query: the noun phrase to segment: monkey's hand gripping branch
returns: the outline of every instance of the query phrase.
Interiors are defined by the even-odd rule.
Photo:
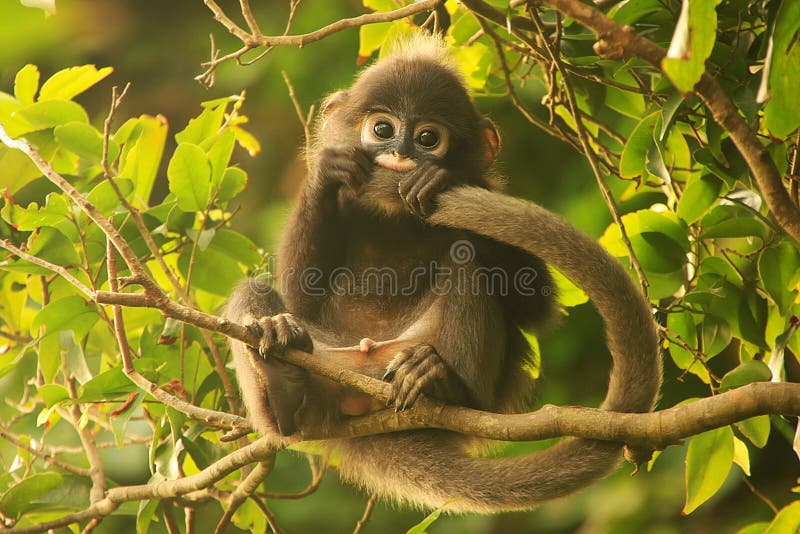
[[[615,412],[611,405],[606,411],[589,408],[548,406],[528,414],[500,415],[457,406],[449,406],[422,396],[409,411],[386,410],[356,418],[323,434],[306,430],[294,439],[317,439],[360,436],[395,431],[423,428],[439,428],[492,439],[511,440],[534,440],[568,436],[614,441],[649,448],[660,448],[686,437],[762,414],[800,415],[800,384],[755,383],[710,398],[651,414]],[[433,223],[469,229],[481,220],[481,227],[474,231],[488,234],[520,228],[518,246],[536,246],[535,253],[552,263],[594,296],[576,270],[582,270],[580,258],[571,258],[562,248],[576,231],[566,223],[533,204],[472,188],[460,188],[440,194],[439,208],[432,218]],[[61,276],[96,303],[159,309],[163,315],[234,338],[254,347],[260,342],[257,336],[246,327],[177,303],[168,297],[143,270],[137,268],[140,263],[120,234],[104,218],[92,218],[115,245],[135,274],[127,280],[131,285],[142,285],[142,293],[94,291],[80,283],[63,268],[30,255],[7,241],[0,241],[0,246]],[[336,362],[362,359],[370,347],[327,349],[320,348],[313,355],[294,350],[287,351],[282,359],[383,401],[389,397],[390,384],[361,374]],[[196,408],[144,382],[140,386],[194,419],[239,433],[252,430],[248,422],[237,416]],[[51,167],[31,145],[22,139],[11,139],[0,124],[0,141],[27,154],[47,178],[65,192],[88,215],[97,215],[96,208]],[[641,411],[647,411],[657,383],[650,380]],[[505,205],[510,205],[517,218],[497,217],[496,211]],[[540,228],[531,224],[530,213],[535,213],[550,223]],[[528,230],[538,233],[535,241],[524,241]],[[642,298],[637,296],[632,301],[642,308]],[[490,208],[495,217],[484,217]],[[637,359],[651,361],[647,355]],[[646,322],[650,320],[645,306]]]

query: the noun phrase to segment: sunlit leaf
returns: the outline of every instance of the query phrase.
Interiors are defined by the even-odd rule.
[[[715,494],[723,484],[732,466],[734,453],[733,434],[731,428],[726,426],[694,436],[690,439],[686,460],[686,502],[683,510],[683,514],[689,514]]]
[[[93,163],[98,164],[102,161],[103,149],[103,137],[101,133],[91,125],[79,122],[71,122],[54,128],[54,134],[56,139],[63,147],[88,160]],[[119,155],[120,149],[119,145],[111,138],[108,145],[108,162],[113,163]]]
[[[14,95],[20,103],[28,105],[33,103],[39,86],[39,81],[40,75],[37,65],[27,64],[16,74],[14,85]]]
[[[620,176],[624,178],[634,178],[640,176],[644,170],[645,166],[645,162],[648,152],[653,144],[653,129],[659,116],[658,111],[646,116],[642,119],[628,138],[622,153],[620,164]]]
[[[175,139],[177,143],[189,143],[199,145],[208,138],[218,133],[222,123],[227,105],[221,104],[213,107],[204,107],[201,113],[196,117],[191,119],[185,129],[175,134]]]
[[[217,201],[223,203],[235,197],[245,189],[247,182],[247,173],[238,167],[228,167],[225,171],[220,184],[217,196]]]
[[[765,382],[771,380],[772,374],[767,366],[764,362],[757,360],[751,360],[742,363],[734,369],[724,375],[720,384],[720,391],[724,391],[742,386],[743,385],[754,382]]]
[[[124,145],[120,158],[120,176],[131,179],[135,185],[135,198],[140,206],[146,206],[149,200],[155,179],[160,165],[165,143],[168,128],[166,119],[160,115],[155,117],[143,115],[136,119],[132,119],[122,126],[114,136],[116,142]]]
[[[759,92],[759,101],[767,101],[764,111],[764,124],[773,136],[781,138],[787,136],[800,125],[800,101],[797,97],[797,81],[800,77],[800,47],[797,42],[800,25],[800,2],[785,1],[780,4],[771,36],[770,34],[765,67],[763,73],[762,88]]]
[[[181,143],[177,148],[170,161],[167,171],[170,190],[176,197],[180,208],[185,212],[202,211],[208,206],[210,193],[211,167],[205,152],[196,145],[188,143]]]
[[[767,529],[764,534],[786,534],[800,532],[800,500],[789,504],[780,510]]]
[[[755,446],[762,449],[766,444],[770,435],[771,425],[768,414],[751,418],[735,423],[735,427]]]
[[[73,330],[78,337],[82,337],[99,318],[96,307],[93,303],[88,303],[78,296],[68,296],[50,303],[37,314],[32,324],[33,328],[45,327],[48,335],[65,330]]]
[[[85,91],[109,75],[113,72],[113,67],[106,67],[98,69],[93,65],[82,65],[84,66],[71,67],[57,72],[42,84],[39,99],[41,101],[58,99],[65,100],[70,100],[75,96]]]
[[[11,116],[21,121],[17,124],[7,125],[8,132],[11,136],[16,137],[33,131],[45,129],[73,122],[88,123],[88,116],[81,106],[73,102],[65,100],[49,100],[35,103],[21,108]]]
[[[758,271],[762,282],[772,300],[782,312],[788,310],[796,297],[796,293],[792,285],[796,280],[796,274],[800,267],[800,254],[795,246],[788,242],[784,241],[777,246],[764,248],[758,260]]]
[[[743,441],[734,436],[733,441],[734,447],[733,460],[742,470],[746,476],[751,476],[750,467],[750,458],[747,446]]]
[[[717,22],[716,7],[720,0],[683,0],[683,5],[668,52],[662,63],[662,69],[680,91],[685,92],[691,91],[705,70],[705,62],[711,53],[716,37]]]
[[[690,178],[679,201],[676,214],[688,223],[693,223],[700,219],[713,205],[717,200],[722,188],[722,182],[713,175],[707,174],[700,177],[694,177]]]

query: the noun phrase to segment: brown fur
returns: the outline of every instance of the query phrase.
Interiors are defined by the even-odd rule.
[[[398,342],[341,364],[380,379],[387,367],[400,410],[416,398],[408,391],[418,384],[424,393],[446,401],[501,413],[527,409],[532,383],[524,368],[531,352],[519,328],[546,324],[555,310],[553,283],[540,257],[552,263],[587,291],[607,322],[608,342],[614,361],[605,409],[648,412],[656,400],[661,374],[654,326],[648,307],[622,267],[592,240],[541,207],[486,190],[492,185],[487,169],[496,150],[496,131],[478,113],[439,45],[426,40],[368,68],[351,88],[330,98],[316,144],[313,171],[286,227],[280,253],[282,302],[275,291],[242,283],[230,299],[227,315],[233,321],[251,321],[289,310],[318,346],[352,346],[364,338]],[[454,499],[447,511],[484,513],[527,508],[585,487],[614,469],[620,459],[620,444],[568,439],[543,452],[518,458],[485,459],[469,455],[476,441],[453,433],[429,430],[327,442],[341,457],[340,475],[379,496],[431,509]],[[271,357],[271,347],[265,357],[235,341],[232,346],[238,377],[250,416],[260,433],[277,437],[308,425],[334,425],[348,414],[375,408],[331,383]],[[371,167],[357,134],[368,111],[377,105],[413,122],[417,116],[445,124],[451,136],[447,154],[416,174]],[[465,291],[439,291],[431,279],[416,284],[409,292],[373,292],[365,274],[390,267],[400,281],[432,273],[432,262],[451,269],[448,280],[455,284],[459,273],[469,280]],[[489,267],[513,274],[527,266],[536,273],[533,295],[512,289],[503,295],[485,289],[469,275]],[[426,220],[403,202],[397,187],[413,177],[424,180],[445,179],[446,187],[436,193],[436,211]],[[306,339],[280,322],[261,319],[278,350]],[[355,292],[339,294],[329,275],[344,266],[354,275],[345,286]],[[450,250],[461,241],[470,242],[473,254],[465,260]],[[299,274],[315,268],[321,277],[304,284]]]

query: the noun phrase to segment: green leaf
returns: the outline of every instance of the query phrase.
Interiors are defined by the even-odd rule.
[[[30,235],[28,242],[28,250],[29,254],[36,256],[51,263],[64,266],[78,265],[80,261],[78,253],[73,243],[61,232],[55,228],[47,227],[42,227],[37,235],[36,233]]]
[[[797,81],[800,77],[800,49],[797,45],[797,37],[800,30],[800,4],[796,1],[783,1],[780,5],[773,30],[768,42],[768,49],[761,87],[758,97],[759,102],[767,101],[764,111],[764,124],[774,137],[782,138],[787,136],[800,126],[800,100],[797,96]]]
[[[12,124],[8,129],[8,133],[14,138],[34,131],[46,129],[72,122],[89,123],[87,112],[79,105],[73,102],[65,100],[50,100],[48,101],[41,101],[21,108],[14,113],[12,117],[19,120],[19,124]]]
[[[446,502],[427,516],[419,523],[408,530],[406,534],[425,534],[427,530],[441,515],[447,505],[455,501],[455,499]]]
[[[106,77],[113,72],[113,68],[109,67],[105,67],[98,70],[94,65],[84,65],[82,66],[72,67],[59,71],[49,78],[42,86],[39,98],[40,101],[60,99],[63,100],[70,100],[75,96],[85,91]]]
[[[611,8],[608,13],[609,18],[621,25],[631,25],[641,19],[654,13],[664,12],[667,10],[660,0],[637,0],[633,2],[628,1],[617,3]]]
[[[88,201],[95,205],[100,212],[106,216],[110,216],[117,209],[121,207],[119,197],[108,180],[105,180],[92,189],[87,197]],[[128,198],[134,190],[134,185],[130,179],[119,178],[114,180],[124,198]]]
[[[251,266],[259,262],[261,257],[256,248],[250,240],[238,233],[226,230],[217,231],[206,250],[196,250],[194,257],[194,267],[192,271],[192,286],[196,287],[215,295],[223,296],[228,294],[236,283],[245,273],[243,266]],[[181,252],[178,262],[181,273],[187,275],[192,253],[187,249]]]
[[[746,476],[751,476],[750,465],[750,458],[749,451],[746,444],[741,440],[734,436],[733,438],[734,450],[733,460],[742,470]]]
[[[755,446],[762,449],[766,444],[770,435],[771,425],[769,415],[761,415],[735,423],[736,428]]]
[[[800,531],[800,501],[795,501],[781,509],[765,531],[765,534],[788,534]]]
[[[69,399],[69,392],[65,387],[57,384],[44,384],[38,388],[38,397],[45,401],[45,405],[49,408],[65,400]]]
[[[720,393],[753,382],[768,382],[773,377],[767,365],[763,362],[758,360],[752,360],[744,362],[729,372],[724,375],[720,384]]]
[[[14,85],[14,93],[16,98],[23,104],[32,104],[39,86],[40,74],[37,65],[27,64],[16,74]]]
[[[65,330],[73,330],[78,338],[83,337],[99,318],[95,305],[87,302],[77,296],[68,296],[51,302],[42,309],[32,321],[32,328],[36,329],[45,326],[48,335]]]
[[[26,512],[36,508],[37,500],[52,491],[56,489],[63,484],[63,477],[59,473],[53,472],[45,472],[47,473],[34,474],[15,484],[7,491],[3,495],[0,499],[0,509],[6,517],[18,518]]]
[[[662,68],[664,72],[681,92],[689,92],[700,79],[705,69],[705,61],[710,55],[715,42],[717,25],[716,6],[720,0],[684,0],[681,11],[669,49],[665,58],[662,62]]]
[[[144,500],[140,501],[136,520],[137,528],[136,530],[138,534],[148,534],[150,524],[156,519],[155,514],[161,501],[155,500]]]
[[[704,319],[702,326],[703,354],[709,359],[718,354],[728,346],[732,338],[732,334],[729,324],[723,319],[710,315]]]
[[[655,112],[644,117],[635,128],[628,138],[622,153],[620,163],[620,176],[623,178],[634,178],[639,176],[644,172],[647,155],[653,143],[653,130],[660,113]]]
[[[212,171],[212,183],[215,188],[219,187],[221,181],[230,161],[235,142],[235,135],[231,129],[226,128],[216,139],[208,150],[207,155],[211,165]]]
[[[63,147],[81,157],[95,164],[99,164],[102,160],[103,148],[103,135],[91,125],[79,122],[70,122],[70,123],[59,126],[54,129],[54,135],[56,139]],[[113,140],[109,138],[108,155],[108,162],[111,163],[119,156],[120,148],[118,144]]]
[[[245,189],[248,178],[246,172],[237,167],[227,167],[220,183],[217,198],[217,202],[225,202],[235,197]]]
[[[179,208],[185,212],[200,211],[205,210],[209,203],[211,172],[210,164],[204,151],[196,145],[182,142],[177,148],[170,161],[167,171],[170,191],[176,196]]]
[[[71,211],[63,196],[56,193],[49,193],[46,198],[46,205],[40,209],[36,203],[32,203],[24,208],[7,200],[0,212],[0,216],[15,228],[22,231],[32,231],[44,226],[56,227],[66,222],[70,223]]]
[[[686,461],[686,502],[683,510],[683,514],[689,514],[715,494],[723,484],[732,466],[734,449],[733,438],[733,433],[730,427],[726,426],[694,436],[689,443]]]
[[[190,119],[185,129],[175,135],[175,139],[178,144],[187,143],[199,145],[208,138],[217,134],[222,124],[227,104],[225,103],[219,105],[205,107],[197,117]]]
[[[786,380],[786,370],[784,365],[786,348],[789,342],[792,338],[798,327],[798,319],[794,316],[789,319],[789,324],[785,331],[776,338],[769,360],[769,368],[774,379],[782,382]]]
[[[700,177],[692,176],[688,181],[677,207],[677,215],[688,223],[694,223],[707,213],[716,201],[722,189],[722,184],[721,180],[714,176],[709,174],[705,174]]]
[[[114,136],[114,140],[119,143],[124,143],[119,165],[120,169],[120,176],[131,179],[135,185],[135,198],[140,207],[147,207],[153,185],[159,168],[165,144],[168,127],[165,118],[161,116],[154,117],[142,114],[138,119],[132,119],[122,126]]]
[[[686,370],[694,374],[705,383],[710,383],[710,377],[707,369],[702,361],[698,361],[694,353],[682,347],[681,342],[692,349],[698,349],[698,342],[697,327],[692,314],[687,312],[682,313],[669,313],[667,320],[667,327],[672,336],[676,336],[679,338],[669,343],[669,352],[672,359],[675,364],[679,369]]]
[[[373,53],[382,47],[392,22],[381,22],[379,23],[364,25],[359,28],[359,48],[358,52],[359,60],[359,64],[363,64]]]
[[[551,273],[557,289],[558,301],[561,306],[568,307],[573,307],[588,302],[588,295],[560,272],[557,269],[551,268]]]
[[[702,218],[701,223],[702,228],[701,239],[747,237],[756,236],[766,240],[770,233],[769,229],[763,221],[754,217],[753,212],[739,205],[718,205]]]
[[[124,372],[121,367],[116,367],[97,375],[82,386],[79,391],[78,401],[83,402],[99,402],[107,400],[113,400],[131,393],[137,391],[137,387],[127,376]]]
[[[766,522],[758,522],[749,525],[739,530],[738,530],[736,534],[764,534],[765,530],[770,524]]]
[[[781,312],[786,312],[793,303],[796,296],[796,292],[793,286],[797,282],[796,274],[800,266],[800,256],[795,246],[788,242],[784,241],[777,246],[765,248],[760,255],[758,262],[758,272],[764,287],[774,303],[778,306]]]

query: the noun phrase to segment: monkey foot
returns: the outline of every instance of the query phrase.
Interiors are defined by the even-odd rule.
[[[264,359],[276,354],[282,354],[288,348],[293,348],[309,353],[313,352],[313,343],[307,331],[297,321],[291,313],[283,313],[272,316],[262,317],[251,322],[246,326],[260,338],[258,349],[259,353]]]
[[[418,398],[421,393],[431,393],[440,398],[442,393],[450,389],[450,384],[455,378],[447,365],[442,359],[434,347],[427,344],[418,344],[403,350],[390,362],[382,379],[391,383],[390,394],[386,405],[395,405],[395,411],[402,411],[411,407]]]

